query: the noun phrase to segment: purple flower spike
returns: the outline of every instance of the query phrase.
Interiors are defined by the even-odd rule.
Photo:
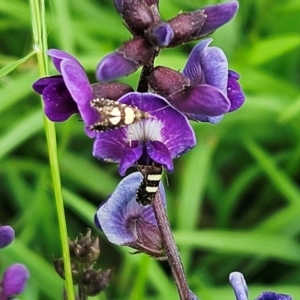
[[[119,245],[126,245],[134,248],[141,252],[147,253],[152,256],[161,258],[164,257],[160,236],[153,210],[150,205],[146,206],[139,205],[136,200],[136,193],[142,181],[143,177],[140,172],[135,172],[124,178],[119,184],[113,193],[109,198],[97,211],[95,218],[96,225],[102,230],[110,242]],[[162,183],[160,183],[159,190],[164,206],[166,206],[166,202],[164,189]]]
[[[134,92],[127,94],[118,100],[119,102],[139,108],[141,111],[149,113],[149,117],[134,124],[110,131],[97,133],[94,145],[93,155],[103,161],[120,163],[119,168],[119,172],[123,177],[126,171],[130,166],[139,165],[148,165],[154,162],[161,165],[169,172],[173,171],[173,159],[178,157],[195,146],[196,142],[194,132],[185,116],[169,104],[163,97],[149,93],[142,93]]]
[[[205,36],[210,34],[217,29],[231,20],[235,15],[238,10],[239,6],[239,5],[238,1],[234,0],[227,3],[215,5],[213,6],[204,7],[205,14],[207,15],[207,19],[202,28],[202,36]]]
[[[256,300],[292,300],[292,297],[288,295],[276,293],[274,292],[262,292],[264,293],[260,294]]]
[[[14,239],[15,235],[15,233],[12,227],[7,225],[5,226],[0,226],[0,248],[3,248],[11,244]]]
[[[234,272],[230,274],[229,279],[231,285],[234,290],[235,295],[237,300],[248,300],[248,290],[246,282],[242,273],[238,272]]]
[[[27,281],[30,275],[28,270],[24,265],[20,264],[14,264],[7,268],[3,276],[3,278],[0,284],[0,299],[3,300],[9,299],[9,297],[22,293],[27,283]]]

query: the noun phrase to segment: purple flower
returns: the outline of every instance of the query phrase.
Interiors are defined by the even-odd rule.
[[[0,248],[3,248],[11,244],[14,239],[15,235],[15,233],[12,227],[7,225],[5,226],[0,226]]]
[[[168,47],[172,47],[177,46],[184,43],[202,38],[214,32],[214,31],[228,22],[234,17],[239,7],[238,1],[229,1],[229,2],[221,4],[210,6],[205,7],[196,11],[189,13],[183,13],[179,14],[171,20],[167,21],[173,30],[174,34],[173,38],[169,41]]]
[[[4,273],[2,280],[0,283],[0,300],[7,300],[11,297],[18,294],[22,293],[27,283],[27,281],[30,275],[28,270],[24,265],[20,264],[14,264],[9,267],[8,267]]]
[[[257,300],[292,300],[292,297],[288,295],[276,293],[274,292],[268,292],[268,291],[260,294],[256,299]]]
[[[54,122],[61,122],[67,120],[73,113],[79,113],[86,126],[86,132],[88,136],[92,137],[96,134],[88,128],[98,120],[99,120],[99,115],[95,109],[91,107],[90,103],[93,98],[108,98],[116,101],[119,97],[132,90],[132,88],[126,85],[116,84],[99,83],[91,85],[85,72],[78,60],[69,54],[59,50],[51,49],[47,53],[52,59],[54,65],[61,75],[46,77],[37,80],[33,85],[33,89],[38,93],[42,95],[45,113],[48,118]]]
[[[96,112],[87,103],[93,99],[92,89],[86,74],[83,68],[76,58],[65,52],[56,49],[52,49],[47,52],[52,59],[54,66],[61,74],[60,76],[54,76],[42,78],[35,82],[33,85],[34,90],[42,95],[45,106],[45,113],[49,119],[55,122],[65,121],[68,118],[74,113],[80,112],[81,116],[86,124],[93,124],[97,118]]]
[[[248,290],[246,282],[242,273],[238,272],[234,272],[230,274],[229,279],[230,282],[233,288],[236,298],[236,300],[248,300]],[[268,292],[264,292],[257,297],[256,300],[292,300],[292,296],[266,291]]]
[[[131,125],[110,131],[97,133],[94,145],[93,155],[103,161],[119,163],[119,172],[123,177],[127,169],[132,166],[139,165],[150,165],[154,162],[162,166],[169,172],[173,171],[173,160],[194,147],[196,143],[195,134],[186,117],[168,103],[163,97],[149,93],[142,93],[134,92],[127,94],[118,100],[118,102],[127,104],[136,107],[142,111],[149,113],[149,117],[146,119]]]
[[[123,76],[127,76],[137,70],[137,67],[151,65],[154,58],[159,48],[170,47],[174,47],[190,41],[199,39],[210,34],[215,30],[231,20],[237,12],[239,5],[236,0],[227,3],[205,7],[193,12],[179,14],[169,21],[162,21],[157,7],[158,1],[154,0],[114,0],[115,6],[118,12],[124,20],[128,28],[135,38],[125,43],[116,51],[104,57],[97,67],[96,74],[97,79],[103,81],[111,81]]]
[[[136,193],[144,177],[138,171],[129,175],[122,180],[107,201],[99,207],[95,216],[95,223],[104,233],[110,242],[118,245],[129,246],[139,251],[161,259],[165,257],[159,232],[153,210],[151,205],[145,206],[139,205],[136,200]],[[158,193],[163,203],[166,207],[166,202],[164,189],[162,183],[160,183]]]
[[[220,121],[225,113],[238,109],[244,102],[244,96],[238,83],[239,75],[232,71],[228,71],[228,63],[225,55],[222,50],[216,47],[208,47],[213,39],[206,39],[196,45],[193,49],[183,70],[182,74],[166,67],[156,67],[150,75],[149,80],[150,89],[159,94],[167,98],[174,106],[185,114],[191,119],[198,121],[207,121],[214,123]]]
[[[130,74],[137,70],[141,65],[146,65],[150,63],[156,49],[145,39],[142,37],[138,36],[126,42],[116,51],[105,56],[98,65],[96,71],[96,76],[98,80],[103,81],[111,81]]]

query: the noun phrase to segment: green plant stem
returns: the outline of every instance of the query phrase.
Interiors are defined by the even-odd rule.
[[[54,123],[50,122],[44,114],[44,120],[45,132],[47,141],[53,186],[55,197],[60,233],[63,254],[64,266],[66,285],[67,299],[71,300],[75,299],[73,287],[73,283],[71,269],[71,264],[69,252],[69,248],[67,231],[65,215],[63,201],[59,167],[57,154],[56,133]],[[46,50],[47,52],[47,45],[45,15],[45,5],[44,0],[30,0],[32,16],[32,25],[34,44],[34,48],[36,51],[40,76],[44,77],[48,75],[48,68]]]

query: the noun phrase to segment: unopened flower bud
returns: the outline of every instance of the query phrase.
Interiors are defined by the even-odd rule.
[[[152,14],[151,9],[148,4],[141,0],[114,0],[115,7],[124,20],[132,34],[136,34],[141,35],[146,28],[154,21]]]
[[[91,231],[89,228],[85,236],[82,236],[78,239],[77,237],[75,241],[69,241],[70,254],[71,258],[72,259],[86,266],[92,266],[97,260],[99,256],[100,252],[99,240],[97,236],[95,239],[91,236]]]
[[[56,273],[63,279],[65,279],[64,263],[62,258],[57,259],[53,258],[53,262]],[[79,269],[77,265],[73,262],[71,260],[71,268],[72,278],[75,285],[78,285],[79,281]]]
[[[111,275],[111,271],[110,269],[102,272],[101,270],[95,271],[97,270],[95,270],[90,269],[85,271],[83,275],[82,284],[86,286],[88,296],[95,296],[102,292],[109,283],[109,282]]]
[[[14,229],[10,226],[6,225],[7,226],[0,226],[0,248],[3,248],[11,244],[14,239],[15,235]]]
[[[204,37],[210,34],[220,27],[228,22],[233,18],[237,11],[239,6],[238,2],[236,0],[226,3],[205,7],[199,10],[193,12],[187,13],[182,13],[178,15],[168,22],[172,28],[175,34],[171,42],[170,41],[169,47],[173,47],[190,41],[199,39]]]
[[[94,98],[102,98],[106,99],[117,100],[124,95],[130,92],[133,92],[133,88],[129,85],[122,83],[112,82],[114,83],[98,83],[92,84],[92,89]]]
[[[0,283],[0,298],[3,299],[9,299],[13,296],[22,293],[27,283],[28,279],[30,276],[30,274],[27,268],[22,264],[14,264],[9,267],[8,267],[4,273],[2,281]]]
[[[149,77],[149,88],[156,93],[165,97],[180,91],[191,84],[189,79],[181,73],[166,67],[159,66],[154,68]]]
[[[117,51],[110,54],[103,58],[97,67],[96,76],[99,81],[111,81],[116,79],[120,77],[126,76],[132,73],[139,67],[142,65],[147,65],[150,63],[153,56],[153,46],[144,38],[139,36],[132,39],[123,44]]]
[[[202,28],[207,18],[204,10],[198,10],[193,12],[187,13],[182,13],[178,15],[174,18],[168,22],[172,28],[174,32],[174,36],[172,40],[169,45],[169,47],[174,47],[192,40],[199,39],[202,35]]]

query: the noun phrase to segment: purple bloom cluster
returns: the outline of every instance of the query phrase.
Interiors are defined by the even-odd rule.
[[[6,269],[0,282],[0,300],[7,300],[11,297],[22,293],[26,285],[27,281],[29,277],[29,272],[27,268],[22,264],[13,264]],[[9,226],[0,226],[0,248],[3,248],[11,244],[15,236],[13,228]]]
[[[33,85],[33,89],[43,97],[45,115],[53,122],[61,122],[67,120],[72,114],[79,114],[84,124],[87,136],[94,139],[93,156],[105,162],[113,162],[118,164],[119,175],[125,176],[129,168],[136,167],[139,172],[132,173],[123,179],[105,203],[100,206],[95,215],[95,222],[111,242],[118,245],[126,245],[158,259],[165,259],[169,256],[157,219],[157,211],[165,212],[166,199],[163,185],[160,181],[163,169],[171,173],[174,169],[173,159],[178,158],[196,145],[195,134],[188,120],[216,123],[220,121],[226,113],[236,110],[244,103],[244,95],[238,83],[239,75],[233,71],[229,70],[227,58],[221,49],[210,46],[212,39],[200,41],[193,49],[181,73],[164,66],[154,66],[155,58],[163,48],[170,48],[205,37],[232,19],[238,10],[238,2],[234,0],[226,3],[202,8],[193,12],[181,13],[167,21],[161,19],[158,6],[158,0],[113,0],[116,8],[133,37],[122,45],[114,52],[105,56],[96,68],[96,77],[100,82],[90,83],[84,69],[77,59],[65,52],[54,49],[47,51],[56,69],[60,74],[39,79]],[[128,85],[111,81],[130,74],[137,70],[141,65],[143,69],[137,91]],[[191,299],[198,299],[191,291],[187,290]],[[153,201],[157,201],[161,206],[156,207],[154,212]]]
[[[39,79],[33,85],[33,89],[42,96],[46,116],[52,121],[61,122],[78,112],[85,126],[85,133],[94,140],[93,155],[104,162],[118,163],[120,176],[124,176],[130,167],[149,166],[158,165],[170,173],[174,170],[173,160],[193,148],[196,144],[195,134],[188,120],[216,123],[222,119],[224,114],[238,109],[244,102],[244,95],[238,83],[239,75],[228,69],[228,62],[223,50],[210,46],[212,39],[203,40],[194,47],[181,73],[164,66],[153,67],[154,59],[162,48],[172,47],[204,37],[232,19],[238,10],[238,2],[234,0],[223,4],[205,7],[194,12],[182,13],[167,21],[161,19],[157,0],[114,0],[115,7],[133,36],[131,40],[127,41],[116,51],[103,58],[96,69],[96,77],[100,82],[90,83],[83,67],[73,55],[54,49],[47,51],[56,69],[60,74]],[[135,92],[132,87],[122,83],[108,82],[132,73],[140,66],[145,68],[144,77],[140,79],[145,83]],[[114,193],[108,202],[100,207],[96,215],[101,226],[106,234],[103,210],[109,219],[114,219],[118,214],[116,209],[104,210],[115,197]],[[127,191],[130,196],[122,198],[134,201],[131,191],[133,179],[124,180],[116,190]],[[123,200],[124,210],[135,209],[133,205],[128,205]],[[132,191],[137,192],[139,185],[134,182]],[[132,222],[122,222],[123,226],[132,226]],[[121,239],[125,229],[118,231]],[[105,107],[105,103],[109,103],[110,107]],[[142,179],[134,177],[136,182]],[[137,227],[140,221],[135,221]],[[107,98],[111,102],[105,102]],[[143,174],[144,178],[149,174]]]
[[[158,0],[113,0],[115,7],[133,37],[125,42],[115,51],[102,59],[96,69],[96,77],[99,82],[90,83],[83,67],[78,60],[68,53],[54,49],[47,51],[56,69],[60,74],[39,79],[33,85],[33,89],[42,96],[46,116],[53,122],[66,121],[72,114],[79,114],[84,124],[86,135],[94,140],[93,155],[102,161],[117,163],[119,174],[125,176],[129,168],[136,167],[139,172],[134,172],[123,179],[105,202],[101,204],[95,215],[95,223],[104,233],[110,242],[122,246],[127,246],[158,259],[169,259],[170,253],[167,248],[166,235],[161,228],[162,219],[158,218],[158,211],[164,215],[166,208],[166,198],[164,188],[160,181],[163,169],[171,173],[174,169],[173,159],[178,158],[196,145],[195,134],[189,121],[217,123],[221,121],[225,114],[239,109],[246,99],[238,82],[240,76],[229,68],[226,56],[221,49],[210,45],[212,41],[211,37],[201,41],[192,50],[182,71],[177,71],[165,66],[154,66],[154,60],[163,48],[170,48],[205,37],[232,19],[240,6],[237,1],[233,0],[223,4],[208,6],[192,12],[180,13],[170,20],[163,20],[159,13]],[[6,271],[0,286],[0,300],[22,291],[29,275],[27,269],[21,265],[14,265]],[[242,273],[234,272],[229,277],[237,300],[248,300],[248,289]],[[110,82],[135,72],[141,66],[143,67],[137,91],[127,84]],[[291,300],[291,296],[270,292],[263,292],[256,300]],[[14,239],[8,228],[0,227],[0,247],[6,246]],[[199,299],[188,289],[183,287],[184,299]],[[168,220],[163,224],[168,228]],[[178,280],[181,276],[173,276]],[[180,268],[180,262],[175,266]],[[144,198],[138,199],[141,194]],[[148,194],[154,195],[152,199]]]
[[[143,1],[135,0],[114,0],[115,7],[123,19],[128,29],[133,35],[133,39],[126,42],[116,51],[106,56],[99,64],[96,71],[97,79],[103,81],[111,81],[123,76],[126,76],[132,73],[139,67],[143,65],[150,65],[153,57],[160,48],[173,47],[195,40],[202,38],[210,34],[233,18],[238,9],[238,1],[232,1],[218,5],[205,7],[196,11],[188,13],[181,13],[170,20],[166,21],[162,20],[159,13],[158,5],[158,1],[153,1],[147,0]]]

